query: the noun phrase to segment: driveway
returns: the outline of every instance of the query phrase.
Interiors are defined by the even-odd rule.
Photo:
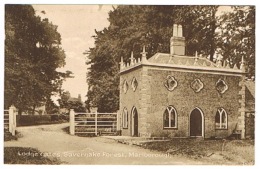
[[[205,162],[201,162],[197,160],[193,160],[182,157],[173,156],[168,154],[164,154],[160,152],[150,150],[141,148],[137,146],[131,145],[127,145],[116,142],[115,140],[101,137],[84,137],[72,136],[63,131],[62,129],[70,125],[66,123],[64,124],[47,125],[24,127],[18,127],[17,130],[24,136],[16,141],[12,141],[4,142],[4,147],[30,147],[39,149],[43,154],[44,156],[55,157],[59,157],[64,164],[129,164],[127,165],[136,164],[158,164],[163,165],[167,164],[184,165],[192,165],[205,164]],[[30,153],[28,152],[19,152],[22,154]]]

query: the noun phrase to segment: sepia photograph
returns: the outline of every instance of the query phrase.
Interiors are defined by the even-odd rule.
[[[3,95],[3,165],[25,164],[30,165],[172,165],[255,166],[255,59],[256,53],[255,49],[256,5],[202,5],[171,4],[32,4],[4,3],[4,26]]]

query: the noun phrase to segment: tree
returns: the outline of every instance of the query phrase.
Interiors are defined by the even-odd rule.
[[[51,98],[48,98],[46,102],[46,112],[49,114],[55,114],[59,112],[59,106],[56,105]]]
[[[86,112],[85,107],[84,109],[83,103],[78,100],[69,100],[68,103],[68,108],[70,109],[74,109],[75,112]]]
[[[184,35],[186,39],[186,54],[189,55],[195,55],[196,50],[199,54],[200,54],[208,56],[209,54],[209,58],[212,62],[213,61],[213,57],[215,53],[216,47],[216,30],[218,27],[216,12],[218,11],[218,6],[181,6],[177,9],[177,13],[179,13],[175,19],[176,21],[177,22],[182,24],[184,28]]]
[[[248,77],[255,76],[255,6],[232,6],[233,10],[221,16],[219,20],[220,24],[220,29],[219,27],[220,32],[217,37],[218,47],[220,48],[220,52],[223,56],[223,59],[228,61],[231,66],[235,65],[239,66],[243,56],[246,62],[247,60],[248,70]]]
[[[66,92],[62,92],[60,96],[60,99],[58,99],[59,104],[61,108],[68,108],[68,101],[71,97],[70,92],[68,91],[64,91]]]
[[[74,112],[85,112],[85,109],[82,102],[81,102],[80,98],[72,98],[69,91],[64,91],[66,92],[62,92],[61,97],[62,98],[58,99],[59,105],[60,103],[60,108],[64,108],[68,110],[73,109],[76,111]]]
[[[65,54],[62,48],[60,47],[61,43],[61,36],[57,31],[57,27],[51,23],[46,19],[41,20],[41,18],[35,15],[35,11],[31,5],[5,5],[5,28],[6,32],[5,43],[5,90],[4,88],[5,96],[5,107],[9,107],[12,104],[18,108],[20,115],[22,111],[33,110],[38,106],[44,104],[53,93],[58,92],[61,81],[71,73],[64,73],[56,71],[56,68],[63,67],[65,64]]]

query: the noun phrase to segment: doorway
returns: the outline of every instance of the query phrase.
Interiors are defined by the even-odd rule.
[[[190,114],[190,136],[193,137],[203,137],[204,135],[204,116],[201,110],[197,108],[195,108]]]
[[[136,107],[133,107],[132,112],[132,120],[131,118],[132,122],[132,136],[134,137],[138,137],[138,113]]]

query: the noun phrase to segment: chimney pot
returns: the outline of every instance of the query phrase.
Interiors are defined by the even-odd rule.
[[[178,28],[177,24],[174,24],[173,27],[173,37],[177,37],[178,35]]]
[[[178,28],[177,33],[178,37],[183,37],[183,34],[182,25],[178,25]]]

